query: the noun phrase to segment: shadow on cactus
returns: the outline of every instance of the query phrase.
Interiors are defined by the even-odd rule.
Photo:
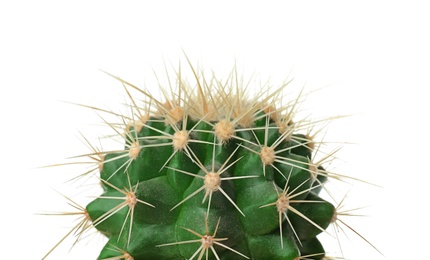
[[[328,180],[344,180],[348,178],[325,170],[324,164],[333,160],[335,152],[324,153],[319,150],[322,143],[314,140],[318,128],[334,118],[330,118],[314,122],[306,120],[297,121],[293,118],[305,97],[301,94],[293,98],[287,96],[285,90],[289,82],[276,89],[259,86],[252,87],[240,79],[235,68],[224,82],[213,76],[208,79],[190,65],[197,84],[192,85],[183,79],[181,72],[177,70],[175,81],[161,89],[162,97],[157,97],[149,91],[138,87],[118,77],[109,74],[122,84],[129,99],[130,116],[102,109],[87,107],[120,118],[119,122],[105,122],[123,142],[121,150],[103,151],[90,144],[92,152],[85,155],[93,161],[94,167],[78,177],[98,179],[103,191],[84,208],[66,197],[70,204],[77,209],[81,220],[44,258],[48,256],[67,236],[75,236],[75,243],[79,242],[90,230],[96,230],[109,240],[100,253],[98,259],[288,259],[329,259],[318,237],[333,222],[337,220],[337,208],[319,195]],[[324,156],[316,159],[318,152]]]

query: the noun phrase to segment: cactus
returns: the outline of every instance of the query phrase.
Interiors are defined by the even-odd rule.
[[[253,94],[247,85],[240,82],[234,71],[226,82],[213,78],[209,82],[192,68],[198,84],[191,86],[177,73],[176,86],[162,89],[163,98],[158,98],[152,93],[112,75],[122,83],[130,100],[131,115],[127,116],[100,109],[96,109],[120,117],[121,123],[107,123],[123,141],[123,148],[113,151],[102,151],[91,146],[93,152],[86,155],[94,160],[95,167],[82,175],[98,179],[103,192],[84,208],[68,198],[70,204],[79,210],[81,221],[67,235],[74,234],[78,243],[89,230],[94,228],[109,239],[97,259],[266,259],[323,259],[327,256],[318,237],[336,218],[336,207],[318,195],[327,180],[338,176],[324,169],[323,162],[331,160],[332,153],[317,162],[314,157],[318,148],[309,130],[317,125],[313,122],[292,120],[302,97],[287,99],[284,91],[288,83],[276,89],[266,87]]]

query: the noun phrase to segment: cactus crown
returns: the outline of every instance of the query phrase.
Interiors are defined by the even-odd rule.
[[[214,77],[208,80],[191,68],[197,80],[195,87],[188,84],[178,71],[175,84],[161,89],[162,98],[157,98],[151,93],[119,78],[111,75],[122,83],[130,100],[131,116],[120,115],[120,124],[107,123],[121,139],[124,145],[124,149],[112,151],[101,151],[92,146],[93,152],[89,156],[95,163],[94,169],[82,175],[98,178],[103,189],[102,193],[84,208],[78,207],[84,218],[74,230],[78,241],[93,227],[109,239],[99,255],[99,259],[285,259],[324,259],[325,252],[317,237],[336,217],[336,208],[318,195],[328,178],[337,176],[325,170],[322,164],[334,154],[329,154],[317,163],[314,157],[320,143],[314,141],[309,131],[318,123],[292,120],[303,97],[289,99],[284,90],[289,82],[276,89],[266,86],[253,93],[251,87],[239,80],[234,70],[226,81],[221,81]],[[116,116],[116,113],[102,110]]]

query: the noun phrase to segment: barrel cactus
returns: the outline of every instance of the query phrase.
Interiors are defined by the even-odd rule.
[[[101,109],[97,110],[112,114],[120,118],[120,123],[106,122],[124,142],[120,149],[112,151],[102,151],[92,146],[93,152],[86,155],[95,161],[95,167],[83,175],[98,179],[103,191],[84,207],[75,204],[72,199],[66,198],[81,214],[81,221],[68,235],[75,235],[78,243],[88,230],[95,229],[107,237],[108,241],[100,253],[98,259],[282,259],[323,259],[327,256],[318,237],[336,218],[336,206],[319,196],[327,180],[337,176],[324,169],[324,161],[331,160],[330,154],[317,161],[314,157],[319,142],[313,140],[311,131],[317,123],[303,120],[297,122],[293,117],[302,99],[285,96],[285,85],[278,88],[262,87],[257,91],[239,80],[234,71],[224,82],[214,77],[209,80],[192,68],[196,81],[196,85],[188,84],[178,71],[175,84],[161,88],[161,98],[116,76],[110,75],[121,82],[129,99],[130,115],[122,115]]]

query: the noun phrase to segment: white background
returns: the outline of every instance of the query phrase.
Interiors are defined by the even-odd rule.
[[[428,248],[426,241],[429,231],[424,211],[428,204],[428,126],[430,71],[429,7],[422,1],[277,1],[150,1],[12,1],[0,1],[0,53],[1,183],[1,259],[40,259],[73,224],[73,218],[34,215],[41,212],[69,210],[64,199],[55,190],[73,197],[83,195],[64,182],[84,170],[80,167],[62,167],[37,170],[38,166],[62,162],[66,157],[89,152],[79,140],[79,131],[93,140],[106,129],[90,125],[100,123],[101,119],[89,110],[62,102],[67,101],[115,109],[125,99],[121,84],[99,71],[105,70],[143,87],[154,78],[153,69],[162,75],[164,64],[186,64],[182,48],[193,62],[224,75],[236,61],[247,72],[257,71],[262,79],[272,78],[275,86],[290,74],[295,78],[293,85],[299,90],[304,84],[308,90],[326,87],[309,98],[308,108],[317,116],[351,114],[355,116],[337,121],[330,126],[326,140],[355,142],[337,153],[342,161],[335,170],[383,186],[382,188],[358,184],[352,189],[346,203],[369,207],[361,211],[370,216],[347,219],[349,223],[384,253],[386,259],[422,259]],[[103,241],[96,238],[87,245],[78,245],[69,253],[72,241],[68,240],[51,255],[50,259],[94,259]],[[345,257],[352,259],[384,259],[370,246],[349,232],[350,240],[343,241]],[[80,201],[84,205],[90,198]]]

